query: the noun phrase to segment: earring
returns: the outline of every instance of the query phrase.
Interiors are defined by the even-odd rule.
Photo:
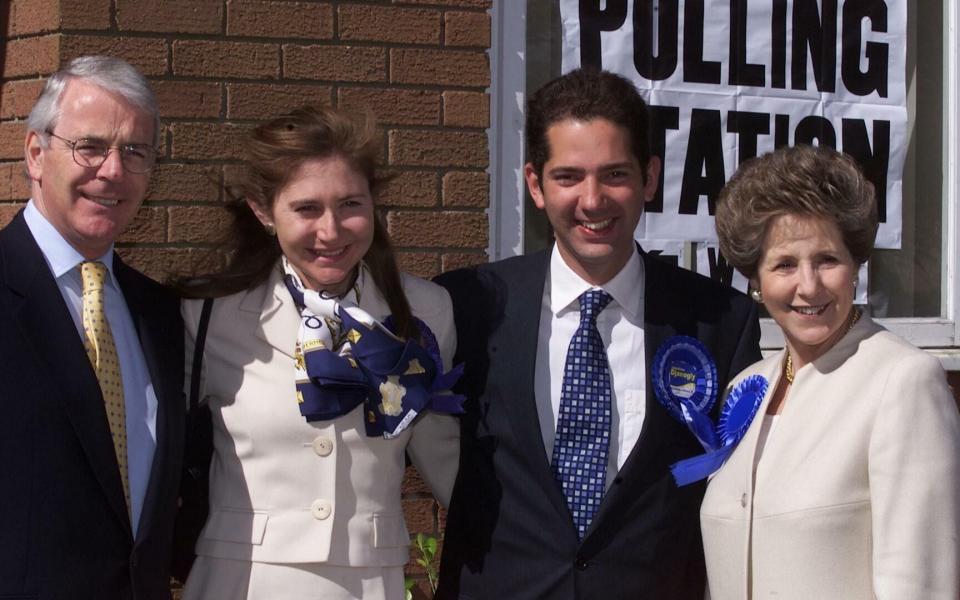
[[[858,285],[858,279],[854,279],[852,282],[853,287],[856,288]]]
[[[757,289],[750,289],[750,295],[753,300],[759,304],[763,304],[763,299],[761,291]]]
[[[267,234],[272,237],[276,236],[276,229],[274,224],[270,223],[265,223],[264,228]]]

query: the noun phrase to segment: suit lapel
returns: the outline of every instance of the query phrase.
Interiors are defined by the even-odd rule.
[[[300,322],[300,314],[283,282],[283,274],[279,266],[273,269],[265,285],[258,286],[248,291],[240,304],[240,309],[257,315],[260,322],[256,335],[277,350],[293,359]]]
[[[43,256],[28,228],[21,212],[2,233],[0,248],[4,256],[5,278],[13,294],[11,305],[21,338],[36,355],[50,380],[58,400],[69,420],[108,502],[129,533],[131,529],[114,449],[99,385],[73,321]]]
[[[610,486],[597,514],[587,533],[588,537],[602,523],[614,517],[623,505],[632,499],[631,483],[637,482],[650,460],[656,456],[667,432],[674,425],[669,422],[672,418],[656,399],[652,382],[650,365],[656,352],[668,337],[684,333],[691,335],[695,333],[683,320],[688,319],[676,307],[684,305],[683,299],[677,297],[678,292],[669,285],[661,264],[651,259],[641,249],[641,257],[644,263],[644,340],[646,364],[642,365],[645,370],[646,402],[646,412],[640,436],[618,473],[618,479],[627,484]]]
[[[560,515],[572,522],[562,491],[555,479],[545,450],[536,403],[535,374],[542,301],[550,259],[550,250],[530,255],[505,276],[504,322],[491,342],[489,353],[507,355],[498,361],[501,371],[490,379],[500,382],[498,401],[507,413],[520,453],[528,462],[528,472],[532,474]]]
[[[135,327],[157,401],[156,434],[156,444],[137,533],[137,540],[143,540],[150,529],[157,511],[157,503],[164,492],[162,488],[172,455],[178,449],[171,447],[183,440],[182,419],[174,417],[185,404],[181,383],[174,375],[183,369],[183,364],[173,358],[178,355],[171,352],[161,338],[171,335],[166,329],[170,326],[156,310],[155,299],[149,297],[149,291],[140,280],[140,276],[114,254],[114,272],[119,284],[132,321]]]

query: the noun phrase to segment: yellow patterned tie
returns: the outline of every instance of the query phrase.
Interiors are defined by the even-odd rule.
[[[102,262],[82,262],[81,269],[83,288],[83,314],[82,318],[85,337],[85,347],[101,388],[124,491],[128,512],[130,508],[130,503],[125,422],[125,408],[123,387],[118,356],[104,308],[104,284],[107,274],[107,267]]]

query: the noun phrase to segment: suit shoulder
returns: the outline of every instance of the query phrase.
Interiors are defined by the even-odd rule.
[[[158,282],[136,269],[119,261],[115,265],[115,271],[128,301],[132,299],[136,302],[149,304],[153,309],[161,312],[167,317],[180,321],[179,296],[171,287]],[[128,290],[133,293],[128,295]]]
[[[907,340],[874,322],[878,330],[876,333],[864,339],[861,346],[865,356],[869,356],[869,360],[872,370],[881,371],[888,369],[897,370],[903,369],[913,371],[920,370],[928,374],[933,373],[940,373],[944,370],[939,360],[927,352],[918,348]]]
[[[656,275],[683,289],[694,290],[711,295],[717,295],[748,300],[746,295],[731,287],[695,272],[666,262],[655,257],[648,257],[645,266],[648,272],[652,272]]]
[[[449,293],[441,285],[407,273],[401,273],[401,281],[404,291],[413,313],[419,315],[426,315],[440,313],[449,313],[451,309],[451,302]]]
[[[448,290],[454,298],[459,295],[472,295],[484,289],[500,286],[503,282],[509,283],[513,280],[527,277],[533,273],[540,272],[548,266],[549,256],[549,250],[525,255],[512,257],[492,262],[475,265],[446,272],[436,277],[434,281]]]
[[[689,270],[667,263],[655,258],[648,258],[645,262],[647,293],[666,295],[671,301],[695,311],[705,318],[716,319],[723,315],[736,314],[748,315],[756,312],[755,303],[745,294],[729,286]]]

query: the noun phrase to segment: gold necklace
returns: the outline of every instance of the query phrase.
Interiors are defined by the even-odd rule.
[[[783,369],[784,377],[788,384],[793,384],[795,373],[791,354],[788,347]],[[851,316],[842,336],[841,337],[845,336],[859,320],[862,313],[860,309],[854,309],[851,314]]]

